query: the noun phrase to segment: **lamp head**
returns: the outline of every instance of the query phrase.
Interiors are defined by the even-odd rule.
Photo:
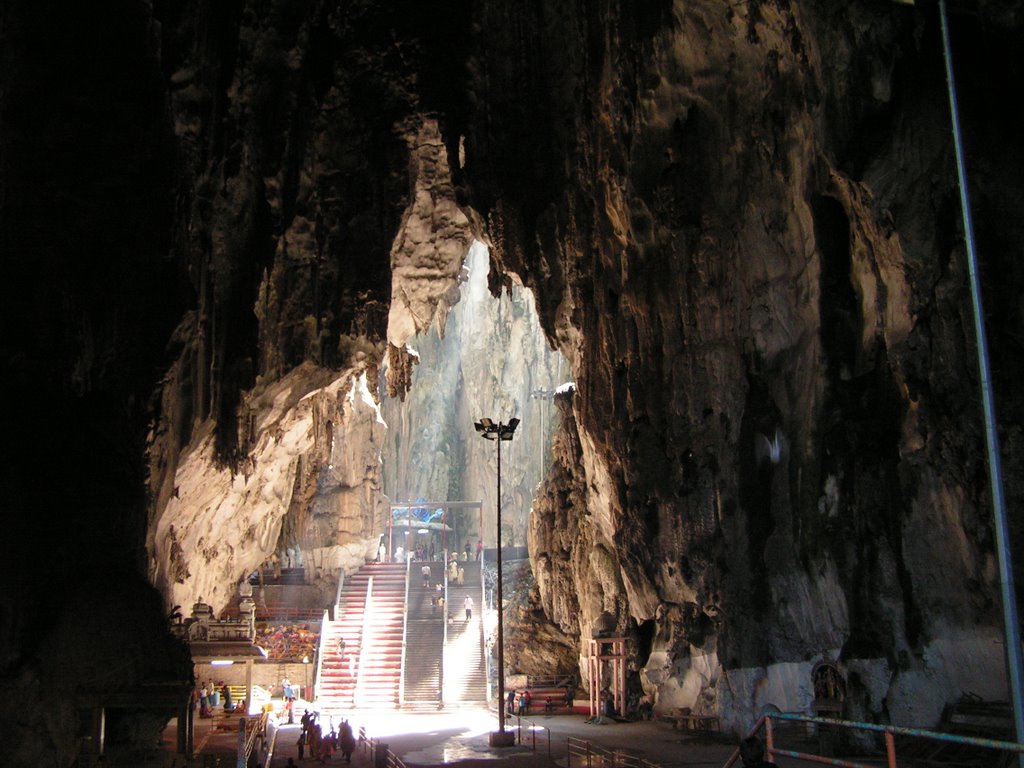
[[[486,439],[493,440],[498,439],[507,441],[512,439],[514,432],[521,420],[513,418],[506,424],[499,423],[495,424],[490,418],[485,418],[475,423],[474,426],[477,432]]]

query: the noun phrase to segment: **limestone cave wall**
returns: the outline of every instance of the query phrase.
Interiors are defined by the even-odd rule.
[[[967,283],[937,18],[933,8],[839,3],[698,3],[590,4],[570,10],[487,4],[483,25],[517,31],[486,48],[473,81],[484,95],[466,173],[476,207],[487,210],[500,263],[536,291],[543,322],[572,363],[577,388],[566,408],[574,426],[559,444],[564,468],[535,503],[530,546],[545,607],[566,631],[587,637],[598,614],[608,610],[631,639],[634,698],[720,713],[738,729],[768,704],[804,712],[812,706],[811,669],[822,659],[837,663],[846,679],[848,716],[935,723],[944,704],[968,690],[994,699],[1006,696],[992,536]],[[970,167],[984,231],[980,233],[1009,496],[1019,508],[1020,434],[1011,372],[1020,371],[1019,286],[1005,280],[1018,272],[1019,196],[1012,166],[1021,153],[1007,123],[990,118],[1001,99],[993,73],[1020,71],[1020,58],[1010,41],[1021,16],[1004,6],[954,16]]]
[[[12,0],[0,12],[0,239],[5,279],[0,386],[11,413],[2,468],[5,572],[0,597],[0,676],[9,694],[0,707],[12,765],[72,764],[79,731],[49,729],[44,711],[74,723],[78,712],[161,679],[188,689],[190,671],[181,646],[164,631],[167,609],[199,597],[226,603],[236,580],[280,547],[298,548],[315,575],[356,562],[381,525],[378,383],[405,397],[413,377],[409,340],[445,319],[468,246],[476,238],[492,249],[491,293],[517,282],[532,290],[543,330],[567,359],[576,390],[563,396],[553,471],[535,501],[529,535],[540,603],[556,627],[580,644],[603,611],[630,637],[631,689],[654,702],[716,711],[742,729],[766,702],[791,710],[810,706],[810,666],[829,658],[847,675],[847,715],[926,724],[961,690],[1004,697],[997,591],[966,277],[936,12],[930,3],[669,0],[523,4],[507,0],[443,3],[132,0],[63,9]],[[1022,211],[1021,147],[1001,84],[1021,79],[1019,1],[950,4],[1010,509],[1019,543],[1021,495]],[[121,709],[110,758],[145,765],[164,712]]]

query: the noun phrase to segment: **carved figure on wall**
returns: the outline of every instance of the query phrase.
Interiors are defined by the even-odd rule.
[[[812,677],[815,699],[828,699],[841,701],[845,699],[845,680],[837,667],[828,662],[822,662],[812,671]]]

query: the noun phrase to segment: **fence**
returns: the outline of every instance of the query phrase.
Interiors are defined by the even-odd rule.
[[[388,744],[384,743],[377,739],[368,738],[364,727],[359,727],[358,732],[358,746],[362,747],[364,754],[368,755],[375,768],[407,768],[404,762],[388,748]]]
[[[770,761],[778,755],[825,765],[839,766],[843,768],[877,768],[877,762],[859,762],[776,747],[774,730],[777,721],[812,724],[833,729],[856,730],[878,733],[884,737],[886,759],[888,768],[897,768],[897,749],[896,736],[907,737],[1001,752],[1004,757],[1024,754],[1024,744],[956,734],[942,733],[920,729],[808,716],[791,713],[771,713],[759,718],[751,732],[752,736],[764,729],[766,750]],[[733,753],[722,768],[731,768],[740,757],[738,748]]]
[[[579,768],[661,768],[657,764],[618,750],[609,750],[593,745],[588,741],[568,736],[568,743],[567,768],[571,768],[575,765]]]
[[[551,730],[545,726],[537,724],[526,718],[515,716],[516,721],[515,728],[517,732],[517,742],[523,745],[523,727],[525,723],[530,745],[535,752],[537,749],[537,733],[540,732],[546,737],[548,758],[552,758],[551,743]],[[509,719],[512,719],[513,715],[508,715]]]

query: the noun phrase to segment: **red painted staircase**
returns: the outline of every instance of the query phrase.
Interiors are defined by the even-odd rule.
[[[317,693],[317,703],[321,712],[345,711],[354,708],[394,708],[398,706],[402,660],[407,564],[373,563],[366,565],[346,580],[341,595],[339,611],[335,621],[326,622],[322,630],[323,640],[321,664]],[[338,637],[345,639],[344,658],[339,650]]]

